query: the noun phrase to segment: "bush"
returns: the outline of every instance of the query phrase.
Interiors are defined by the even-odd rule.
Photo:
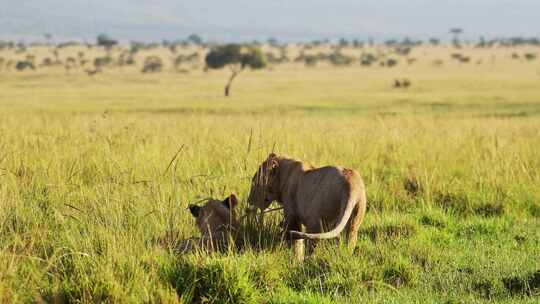
[[[525,59],[526,59],[530,61],[535,60],[537,57],[537,55],[533,53],[528,53],[524,55]]]
[[[316,55],[308,55],[303,58],[305,66],[311,67],[316,66],[319,60]]]
[[[370,66],[375,62],[377,61],[377,57],[374,55],[370,53],[366,53],[361,55],[360,60],[361,65],[366,66]]]
[[[156,56],[150,56],[145,59],[142,71],[142,73],[154,73],[161,72],[161,71],[163,67],[163,63],[161,58]]]
[[[107,56],[103,57],[96,57],[94,60],[94,66],[97,68],[99,68],[110,65],[112,64],[113,60],[110,56]]]
[[[353,58],[350,57],[342,54],[343,53],[338,52],[334,52],[328,56],[328,59],[331,64],[338,66],[349,65],[353,62]]]
[[[15,66],[18,71],[31,70],[35,70],[35,66],[34,66],[33,62],[25,60],[26,61],[18,61]]]

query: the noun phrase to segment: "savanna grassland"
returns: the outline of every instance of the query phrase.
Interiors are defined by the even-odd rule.
[[[365,66],[357,62],[338,67],[323,63],[310,67],[294,62],[272,65],[263,70],[242,72],[234,82],[231,98],[222,97],[228,71],[205,71],[196,62],[178,70],[166,65],[159,73],[140,73],[142,54],[136,54],[137,66],[105,68],[91,77],[81,68],[48,67],[22,71],[0,70],[0,302],[113,303],[352,303],[375,302],[398,303],[463,303],[512,302],[537,303],[540,299],[540,61],[524,59],[523,54],[539,51],[532,47],[478,49],[468,45],[458,51],[448,46],[413,48],[410,63],[401,58],[395,67]],[[365,179],[369,209],[360,230],[358,246],[352,253],[331,241],[323,243],[301,264],[279,238],[280,213],[267,215],[267,228],[246,236],[250,241],[245,248],[218,254],[197,253],[178,255],[172,249],[177,241],[198,235],[187,204],[209,196],[220,198],[236,192],[244,209],[251,178],[260,162],[272,151],[302,159],[317,165],[337,164],[357,169]],[[29,53],[41,60],[49,50],[38,47],[21,52],[0,51],[2,58],[25,58]],[[393,88],[395,78],[410,80],[409,88]],[[471,58],[463,63],[450,57],[457,51]],[[168,49],[153,50],[168,59]],[[61,51],[60,56],[78,51],[74,48]],[[288,55],[295,58],[299,50],[292,49]]]

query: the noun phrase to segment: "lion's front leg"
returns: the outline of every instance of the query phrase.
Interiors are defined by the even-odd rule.
[[[301,223],[298,218],[289,214],[285,216],[284,224],[283,228],[284,238],[287,242],[288,246],[293,248],[294,253],[295,257],[299,262],[303,262],[304,258],[304,250],[305,252],[304,243],[304,239],[293,239],[291,236],[290,231],[294,230],[295,231],[302,231],[302,227]]]
[[[292,241],[291,235],[289,232],[293,230],[296,231],[302,231],[302,226],[297,216],[290,214],[285,213],[285,218],[283,222],[282,232],[283,234],[283,238],[288,241],[288,242],[290,246],[291,239]]]

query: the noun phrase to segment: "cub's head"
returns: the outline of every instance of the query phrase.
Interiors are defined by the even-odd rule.
[[[279,195],[277,187],[278,185],[277,181],[279,166],[279,159],[277,155],[272,152],[265,161],[260,165],[252,179],[250,192],[248,199],[248,203],[253,206],[262,210],[266,209],[272,202],[279,199]]]
[[[203,237],[212,237],[238,228],[238,220],[236,215],[235,208],[238,204],[238,200],[235,194],[232,194],[223,200],[210,199],[202,206],[190,204],[189,209],[191,213],[196,219],[196,224],[200,232]]]

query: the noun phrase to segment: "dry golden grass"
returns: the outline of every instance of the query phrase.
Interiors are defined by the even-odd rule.
[[[62,68],[39,68],[34,72],[0,71],[0,270],[0,302],[189,302],[207,299],[211,302],[258,303],[386,301],[405,302],[536,302],[539,290],[540,222],[540,88],[539,61],[512,60],[511,53],[534,52],[526,48],[480,50],[468,47],[458,51],[472,57],[467,65],[451,61],[452,47],[416,47],[410,55],[419,59],[414,65],[399,64],[394,68],[351,66],[346,67],[318,66],[310,68],[292,62],[261,71],[244,71],[234,83],[231,98],[222,97],[227,71],[202,72],[202,65],[186,74],[166,70],[157,74],[140,74],[140,67],[105,68],[103,73],[90,77],[79,69],[67,75]],[[154,241],[172,232],[185,239],[197,233],[186,206],[190,202],[206,196],[223,197],[234,191],[244,204],[250,178],[260,161],[272,150],[309,161],[317,165],[338,164],[358,169],[366,180],[369,208],[356,251],[351,254],[332,243],[322,244],[304,264],[295,263],[291,252],[274,239],[252,244],[244,251],[209,256],[202,254],[177,256]],[[413,85],[407,89],[392,88],[395,79],[409,78]],[[277,213],[269,222],[275,226],[251,236],[276,234]],[[169,168],[171,160],[182,144],[184,148]],[[28,49],[40,57],[47,49]],[[431,64],[436,58],[445,60],[441,67]],[[148,53],[142,52],[135,57],[139,64]],[[167,58],[168,49],[153,50]],[[2,50],[0,57],[15,56]]]

